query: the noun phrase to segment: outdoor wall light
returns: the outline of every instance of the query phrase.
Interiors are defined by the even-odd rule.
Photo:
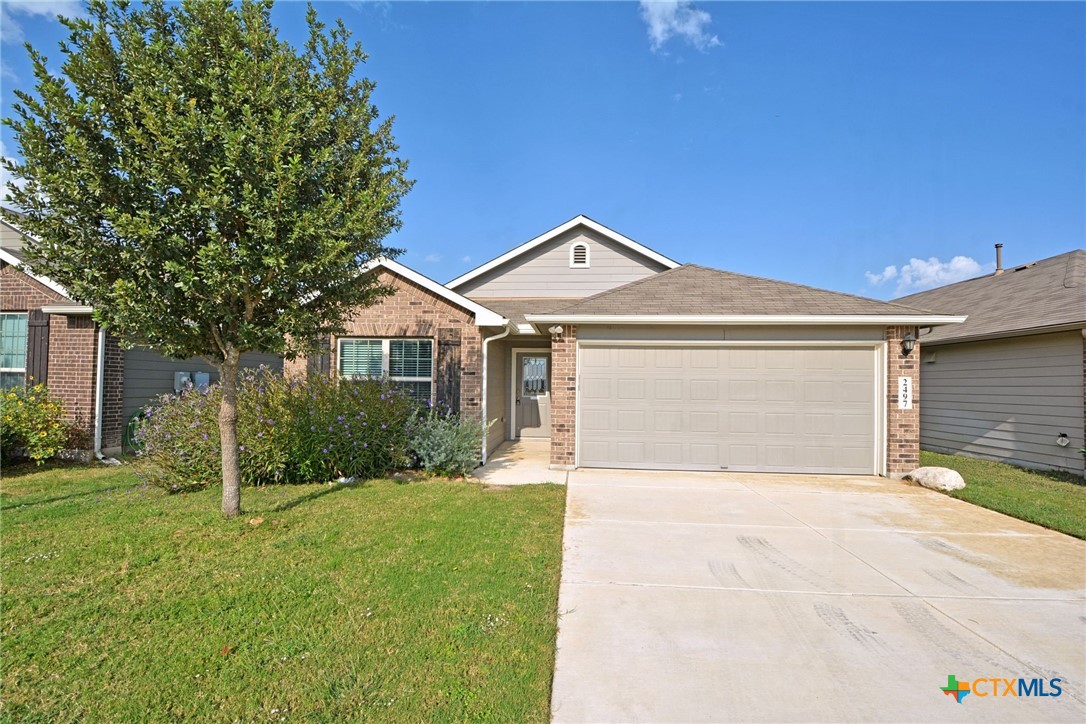
[[[548,328],[549,334],[555,335],[559,335],[563,333],[563,327],[559,325],[554,325]]]
[[[914,335],[910,333],[905,336],[901,341],[901,346],[903,355],[908,356],[915,349],[916,339]]]
[[[1056,444],[1062,447],[1066,447],[1070,441],[1068,435],[1065,433],[1060,433],[1056,440]]]

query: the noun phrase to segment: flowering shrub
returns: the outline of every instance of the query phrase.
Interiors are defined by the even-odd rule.
[[[289,380],[265,370],[246,372],[238,384],[238,434],[241,480],[244,485],[323,482],[339,477],[372,478],[407,464],[407,427],[416,407],[409,395],[385,382],[371,380],[357,381],[321,377],[310,380]],[[221,480],[221,455],[219,446],[218,417],[222,391],[216,384],[202,390],[189,390],[177,395],[164,396],[157,405],[147,409],[133,437],[142,450],[144,477],[153,484],[175,491],[201,488]]]
[[[456,414],[431,409],[412,423],[409,431],[411,451],[420,467],[430,472],[446,475],[467,475],[479,464],[483,437],[489,425],[483,425],[478,422],[460,419]]]
[[[2,397],[2,411],[0,415],[0,446],[7,457],[12,450],[21,448],[26,456],[39,464],[52,457],[62,450],[69,437],[69,426],[63,422],[63,403],[50,395],[45,385],[38,384],[25,389],[13,389],[4,391]]]

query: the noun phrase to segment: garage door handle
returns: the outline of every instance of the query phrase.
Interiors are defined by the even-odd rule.
[[[519,405],[521,404],[521,399],[519,398],[516,399],[516,404]]]

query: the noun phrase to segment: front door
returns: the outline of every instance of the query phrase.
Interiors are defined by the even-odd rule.
[[[516,352],[514,366],[515,370],[514,407],[516,437],[550,437],[550,354],[542,352]]]

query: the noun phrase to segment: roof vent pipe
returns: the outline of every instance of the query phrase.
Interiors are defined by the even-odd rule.
[[[1004,271],[1002,259],[1002,251],[1003,243],[995,243],[996,259],[996,267],[994,275],[1001,275]]]

